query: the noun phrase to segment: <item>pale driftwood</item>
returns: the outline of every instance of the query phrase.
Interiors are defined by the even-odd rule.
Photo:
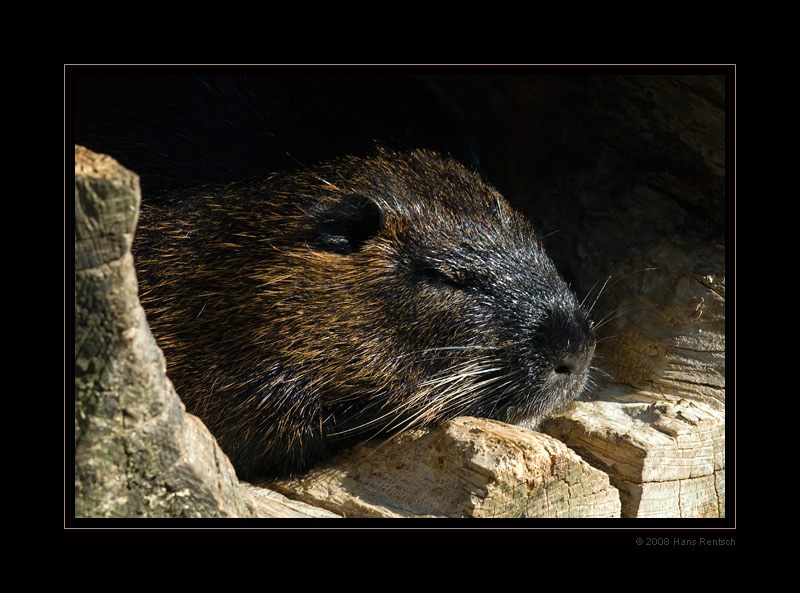
[[[342,518],[340,515],[322,508],[291,499],[275,491],[264,487],[260,487],[244,482],[240,482],[243,492],[251,498],[258,518]]]
[[[618,493],[610,484],[606,475],[588,465],[562,443],[546,435],[492,420],[463,417],[429,430],[412,431],[386,443],[362,445],[336,461],[314,470],[304,477],[282,481],[269,486],[294,498],[353,517],[617,517],[621,511]]]
[[[130,244],[138,214],[139,196],[138,178],[111,159],[76,146],[75,154],[75,517],[210,517],[255,515],[251,501],[240,493],[233,468],[202,423],[187,414],[167,378],[164,359],[151,334],[139,301]]]
[[[701,403],[685,400],[675,402],[647,401],[636,395],[606,395],[591,402],[579,401],[570,412],[550,420],[543,429],[563,441],[596,467],[605,471],[620,492],[623,517],[723,517],[725,513],[725,446],[724,415]]]
[[[599,364],[617,388],[640,393],[639,397],[675,402],[688,399],[722,412],[725,404],[725,290],[724,251],[713,246],[704,249],[697,247],[693,253],[674,254],[675,262],[688,257],[718,271],[714,274],[699,276],[679,265],[668,271],[652,271],[653,277],[644,284],[650,288],[639,286],[632,290],[644,292],[617,297],[621,314],[604,329],[604,335],[611,336],[599,348]]]

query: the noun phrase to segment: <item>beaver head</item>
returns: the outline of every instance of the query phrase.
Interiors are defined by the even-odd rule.
[[[455,161],[424,150],[399,152],[382,149],[367,157],[345,157],[296,173],[226,186],[189,201],[173,200],[143,210],[136,250],[142,297],[153,331],[166,354],[169,374],[189,411],[201,417],[244,478],[299,472],[339,448],[361,440],[462,415],[471,415],[530,425],[571,402],[585,387],[595,346],[592,323],[552,263],[527,220],[513,210],[497,191]]]

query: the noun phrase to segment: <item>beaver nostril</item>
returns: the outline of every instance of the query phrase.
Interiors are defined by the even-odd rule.
[[[557,374],[569,374],[572,372],[572,368],[569,365],[563,364],[555,367],[554,372]]]

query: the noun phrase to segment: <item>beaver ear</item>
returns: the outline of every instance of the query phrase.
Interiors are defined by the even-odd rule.
[[[319,213],[317,228],[317,235],[314,244],[320,248],[329,251],[342,254],[347,254],[359,251],[368,240],[376,235],[383,227],[385,219],[382,207],[373,199],[360,194],[347,194]]]

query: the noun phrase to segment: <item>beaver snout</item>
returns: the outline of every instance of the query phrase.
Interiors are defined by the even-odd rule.
[[[557,309],[551,312],[543,329],[543,340],[544,346],[549,355],[551,371],[557,380],[563,380],[569,378],[585,379],[590,368],[595,349],[595,339],[591,322],[581,309],[576,308],[569,310]]]
[[[575,398],[586,386],[589,378],[596,342],[591,322],[580,307],[566,309],[556,309],[551,312],[541,331],[539,344],[545,353],[546,369],[543,378],[542,392],[557,402],[555,408],[561,408],[562,404]]]

